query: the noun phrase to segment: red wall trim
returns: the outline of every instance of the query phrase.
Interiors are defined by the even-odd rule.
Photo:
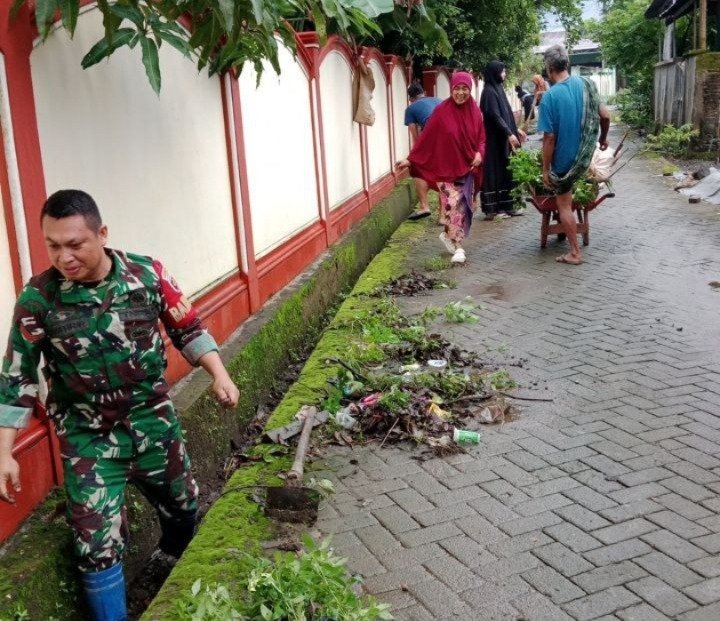
[[[23,286],[23,282],[20,265],[19,251],[17,231],[12,206],[12,198],[10,190],[7,161],[5,151],[5,141],[4,137],[0,137],[0,194],[3,205],[4,220],[6,225],[6,231],[15,292],[19,294]]]
[[[358,55],[348,43],[336,35],[331,35],[328,39],[326,44],[320,49],[318,64],[321,65],[325,57],[332,51],[338,51],[343,54],[353,70],[354,71]]]
[[[22,197],[26,216],[32,267],[34,272],[38,272],[50,266],[39,224],[39,215],[46,196],[46,192],[33,90],[30,60],[34,35],[34,20],[28,7],[24,4],[15,20],[10,21],[9,8],[0,11],[0,48],[5,56],[9,100]]]
[[[260,308],[259,290],[254,246],[250,199],[247,183],[248,177],[244,138],[242,111],[239,83],[235,76],[230,82],[231,86],[232,101],[235,125],[235,133],[240,184],[241,201],[243,224],[245,235],[245,246],[247,250],[247,261],[248,265],[247,272],[250,302],[250,311],[254,313]]]
[[[324,222],[317,222],[269,253],[258,262],[258,266],[260,293],[260,298],[263,304],[271,297],[289,283],[319,256],[327,248],[326,241],[326,230]]]

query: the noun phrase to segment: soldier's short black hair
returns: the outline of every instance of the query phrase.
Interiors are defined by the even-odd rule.
[[[408,89],[408,97],[412,99],[417,97],[424,93],[424,90],[421,84],[414,82]]]
[[[43,206],[40,217],[41,223],[45,216],[60,219],[79,215],[83,216],[88,227],[95,232],[99,231],[102,225],[102,219],[97,205],[92,197],[85,192],[80,190],[67,189],[57,191],[50,196],[46,201]]]

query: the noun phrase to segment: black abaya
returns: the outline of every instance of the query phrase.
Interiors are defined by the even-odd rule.
[[[484,76],[484,86],[481,97],[480,104],[484,119],[486,134],[486,148],[483,166],[484,170],[484,179],[481,195],[482,210],[487,216],[499,213],[508,213],[514,210],[513,200],[510,193],[514,186],[511,173],[508,169],[510,150],[508,139],[513,134],[520,139],[512,110],[502,86],[503,82],[501,74],[505,66],[499,61],[492,61],[487,67]]]

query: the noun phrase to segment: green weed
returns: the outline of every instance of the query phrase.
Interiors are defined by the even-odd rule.
[[[475,305],[466,301],[457,301],[446,304],[443,309],[443,313],[446,321],[452,323],[474,323],[478,321],[478,316],[472,312],[476,309]]]
[[[692,124],[687,124],[677,128],[671,125],[667,125],[656,135],[648,135],[646,149],[675,157],[682,157],[686,155],[692,141],[699,136],[699,131],[695,129]]]
[[[300,555],[277,553],[272,560],[264,557],[253,558],[248,580],[243,589],[248,594],[242,599],[234,596],[225,585],[214,584],[203,586],[199,579],[194,583],[189,594],[185,594],[176,605],[176,621],[221,621],[237,619],[252,621],[301,621],[324,618],[352,621],[392,620],[388,604],[379,604],[370,596],[359,598],[351,588],[360,580],[348,577],[345,566],[346,560],[333,556],[328,539],[317,545],[307,535],[303,540],[305,552]]]
[[[512,378],[507,370],[501,369],[491,374],[488,378],[489,387],[496,391],[501,391],[516,388],[518,385],[516,381]]]
[[[430,258],[424,260],[422,266],[426,271],[441,271],[446,270],[452,267],[452,263],[449,259],[444,257],[439,256]]]

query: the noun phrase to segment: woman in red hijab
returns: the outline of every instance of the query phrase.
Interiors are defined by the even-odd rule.
[[[482,114],[471,94],[473,83],[472,75],[465,72],[455,72],[451,80],[451,97],[437,106],[407,159],[399,162],[398,168],[410,168],[412,177],[419,177],[438,189],[441,203],[441,221],[445,223],[445,231],[439,235],[441,242],[452,255],[452,262],[461,264],[466,260],[463,241],[469,232],[472,221],[474,199],[482,184],[482,165],[485,148],[485,132]]]

